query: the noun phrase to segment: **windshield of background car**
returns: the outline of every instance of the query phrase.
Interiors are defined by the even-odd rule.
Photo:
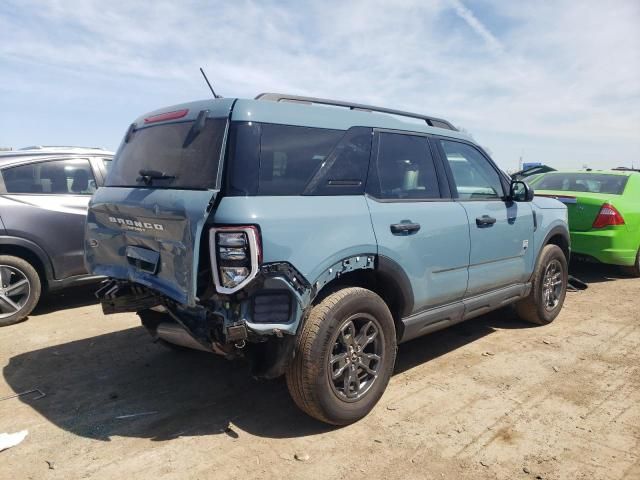
[[[193,138],[194,121],[163,124],[136,129],[131,135],[128,142],[123,142],[115,156],[105,182],[107,187],[135,187],[185,189],[207,189],[216,187],[221,150],[226,129],[227,118],[207,119],[201,131]],[[143,179],[143,173],[154,172],[149,176]]]
[[[629,176],[598,173],[559,173],[549,173],[544,175],[534,183],[535,190],[548,190],[578,192],[598,193],[618,195],[622,194],[625,188]]]

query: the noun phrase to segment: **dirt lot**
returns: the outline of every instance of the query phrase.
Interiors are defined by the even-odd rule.
[[[343,429],[328,428],[303,415],[293,406],[283,381],[259,382],[248,378],[246,365],[198,352],[178,354],[150,342],[133,314],[104,317],[87,290],[75,290],[47,301],[28,322],[0,329],[1,397],[39,387],[47,396],[36,400],[32,395],[0,402],[0,432],[29,429],[29,436],[18,446],[0,453],[0,479],[144,478],[379,478],[640,479],[640,279],[626,278],[613,269],[593,268],[576,272],[591,283],[588,291],[569,294],[562,314],[551,326],[532,328],[516,320],[510,311],[501,311],[400,346],[395,376],[377,408],[365,420]]]

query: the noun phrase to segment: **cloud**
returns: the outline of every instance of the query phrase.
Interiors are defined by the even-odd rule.
[[[159,0],[152,3],[84,0],[49,1],[7,0],[0,7],[0,112],[36,110],[43,123],[26,133],[0,113],[0,143],[38,143],[27,135],[52,136],[77,132],[90,136],[90,142],[116,146],[126,124],[140,113],[164,105],[205,97],[208,92],[197,69],[204,66],[216,89],[222,95],[251,97],[262,91],[280,91],[371,103],[441,116],[469,130],[505,168],[513,168],[523,151],[526,160],[541,160],[567,166],[601,166],[626,162],[640,157],[640,57],[640,4],[632,0],[612,2],[604,9],[593,0],[524,3],[489,0],[463,3],[459,0],[341,1],[282,2],[241,0],[233,2],[178,2]],[[99,125],[74,127],[78,114],[98,111],[105,120]]]
[[[501,53],[504,49],[502,44],[489,30],[473,13],[470,9],[464,6],[460,0],[449,0],[457,15],[465,21],[473,31],[477,33],[487,44],[491,49]]]

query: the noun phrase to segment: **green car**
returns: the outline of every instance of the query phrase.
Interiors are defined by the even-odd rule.
[[[618,169],[606,171],[567,171],[546,173],[532,180],[531,185],[535,190],[536,195],[556,198],[567,205],[573,255],[578,258],[627,267],[636,276],[640,276],[640,171]]]

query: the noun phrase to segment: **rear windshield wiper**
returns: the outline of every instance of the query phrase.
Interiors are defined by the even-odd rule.
[[[177,177],[174,175],[168,175],[162,172],[154,170],[142,169],[138,171],[140,175],[137,179],[137,182],[141,182],[147,185],[151,184],[153,180],[165,180],[174,179]]]

